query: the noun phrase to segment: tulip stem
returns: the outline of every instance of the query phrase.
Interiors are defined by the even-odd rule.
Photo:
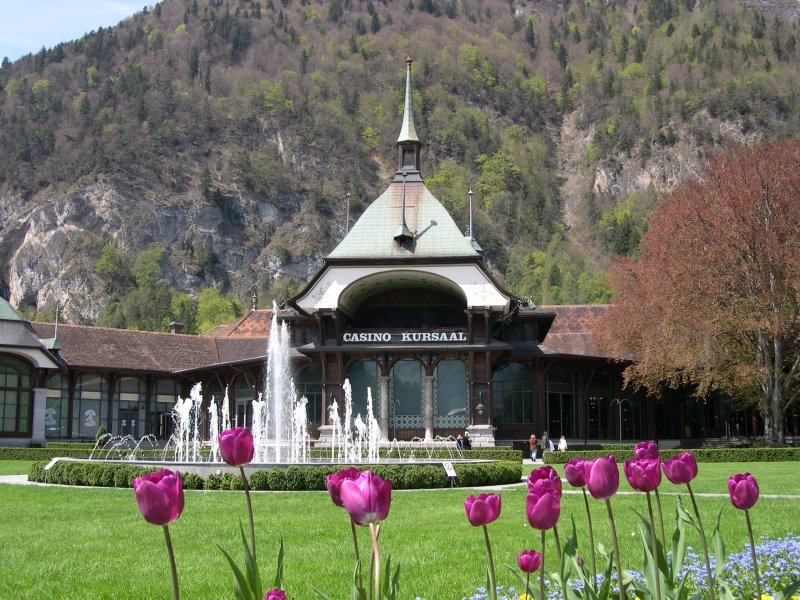
[[[755,548],[753,535],[751,521],[749,515],[749,510],[745,509],[746,522],[748,531],[752,559],[757,593],[756,597],[760,599],[762,596],[760,579]]]
[[[649,490],[647,493],[647,500],[650,524],[651,542],[653,561],[653,570],[656,587],[656,597],[661,599],[660,580],[660,574],[658,566],[659,561],[658,556],[658,544],[655,526],[655,524],[653,508]]]
[[[530,599],[530,592],[529,583],[530,573],[526,572],[525,593],[525,595],[529,597]]]
[[[546,598],[544,588],[545,557],[545,530],[541,530],[541,560],[539,578],[539,583],[540,599],[545,600]]]
[[[372,556],[374,571],[374,596],[375,600],[380,600],[381,596],[381,586],[380,561],[378,541],[379,530],[375,523],[370,523],[369,525],[372,541]]]
[[[245,473],[244,467],[240,465],[240,470],[243,483],[243,489],[245,493],[249,524],[251,553],[254,564],[256,560],[256,549],[254,529],[254,522],[251,502],[249,482]]]
[[[714,582],[712,577],[708,550],[706,537],[700,516],[698,508],[690,483],[687,481],[687,486],[697,522],[697,526],[699,534],[705,562],[707,583],[710,600],[715,600]]]
[[[351,523],[352,537],[354,548],[354,554],[355,560],[357,563],[360,559],[359,552],[357,535],[356,530],[356,526],[355,522],[351,519]]]
[[[625,600],[625,594],[619,548],[613,514],[611,507],[610,501],[607,497],[605,500],[610,523],[610,529],[612,537],[612,541],[614,550],[614,555],[618,576],[618,591],[620,600]]]
[[[663,513],[658,488],[655,488],[655,494],[656,504],[658,511],[659,525],[660,529],[661,537],[662,548],[666,559],[666,553],[667,549],[666,540],[663,517]]]
[[[591,550],[592,572],[593,577],[592,580],[592,589],[597,590],[597,574],[595,552],[592,523],[589,504],[585,485],[582,489],[588,524],[589,542]]]
[[[491,588],[489,597],[493,600],[497,600],[496,580],[491,547],[488,534],[488,529],[484,523],[483,528],[487,550],[489,578],[490,588]]]
[[[557,525],[553,526],[554,539],[556,548],[557,556],[557,560],[560,565],[561,560],[562,551],[559,534],[558,533]]]
[[[177,571],[174,553],[168,525],[164,525],[163,527],[165,535],[166,543],[171,570],[172,584],[172,592],[173,600],[179,600],[179,592]]]

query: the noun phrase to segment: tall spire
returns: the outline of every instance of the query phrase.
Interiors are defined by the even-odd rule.
[[[411,83],[411,66],[413,59],[407,56],[406,61],[406,80],[405,101],[403,121],[401,131],[397,141],[398,143],[409,142],[419,142],[414,123],[412,96]]]
[[[399,165],[394,181],[399,182],[406,180],[411,181],[421,181],[420,170],[420,155],[421,143],[416,132],[414,121],[411,82],[411,67],[413,60],[409,56],[406,60],[406,85],[403,121],[400,134],[397,141],[399,153]],[[405,173],[405,177],[401,174]]]

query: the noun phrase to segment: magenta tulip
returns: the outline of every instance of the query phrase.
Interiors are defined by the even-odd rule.
[[[543,531],[553,528],[557,524],[560,514],[560,496],[552,492],[546,492],[538,495],[534,492],[529,492],[526,498],[526,515],[531,526],[536,529]]]
[[[568,461],[565,465],[565,476],[569,484],[574,487],[583,487],[586,483],[585,459],[580,457]]]
[[[251,462],[254,454],[254,444],[252,434],[249,429],[241,427],[235,427],[223,431],[218,438],[220,453],[224,461],[231,466],[241,466]]]
[[[387,517],[391,502],[391,481],[383,479],[369,470],[361,472],[355,479],[343,480],[340,486],[340,496],[343,506],[348,512],[355,523],[364,526],[381,522]]]
[[[662,469],[664,474],[671,483],[679,485],[690,483],[697,475],[698,469],[695,457],[692,452],[684,452],[674,456],[673,458],[664,460],[662,464]]]
[[[634,459],[652,458],[659,459],[659,451],[656,443],[651,440],[641,442],[634,447]]]
[[[662,475],[658,458],[644,458],[640,459],[625,460],[624,469],[625,475],[632,488],[641,492],[647,492],[654,491],[660,484]]]
[[[176,520],[180,515],[184,507],[184,496],[182,479],[179,472],[174,472],[165,469],[134,479],[133,484],[136,499],[142,516],[151,524],[164,526]]]
[[[501,496],[494,494],[488,494],[484,493],[476,497],[472,495],[468,496],[464,504],[465,510],[469,521],[471,525],[476,526],[486,525],[494,521],[499,517],[501,510]]]
[[[265,595],[263,600],[287,600],[287,596],[284,590],[277,588],[268,591]]]
[[[606,457],[602,457],[587,461],[584,466],[585,470],[586,484],[591,495],[596,499],[606,499],[611,497],[618,491],[619,483],[619,471],[613,454]]]
[[[531,573],[535,572],[540,568],[541,562],[541,554],[534,550],[523,550],[517,557],[517,564],[522,571],[526,573]]]
[[[759,498],[759,488],[755,478],[749,473],[743,474],[736,474],[728,479],[728,485],[730,498],[733,505],[738,509],[743,510],[747,510],[753,507]]]
[[[359,474],[358,470],[352,467],[340,471],[326,477],[326,484],[328,492],[333,502],[336,506],[343,507],[340,494],[341,484],[346,480],[353,480],[357,478]]]
[[[529,491],[536,491],[537,495],[547,491],[554,491],[560,498],[562,491],[562,482],[557,472],[551,466],[544,466],[532,471],[527,481]]]

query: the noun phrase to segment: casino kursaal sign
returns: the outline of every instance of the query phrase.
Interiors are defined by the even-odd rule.
[[[468,342],[467,331],[435,331],[423,332],[415,331],[413,332],[345,332],[342,336],[342,342],[346,344],[353,343],[401,344],[418,343],[464,343]]]

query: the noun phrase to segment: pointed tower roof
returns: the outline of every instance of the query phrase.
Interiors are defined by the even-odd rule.
[[[411,66],[413,59],[409,57],[406,60],[406,80],[405,103],[402,127],[397,142],[420,142],[415,129],[412,98],[411,83]]]

